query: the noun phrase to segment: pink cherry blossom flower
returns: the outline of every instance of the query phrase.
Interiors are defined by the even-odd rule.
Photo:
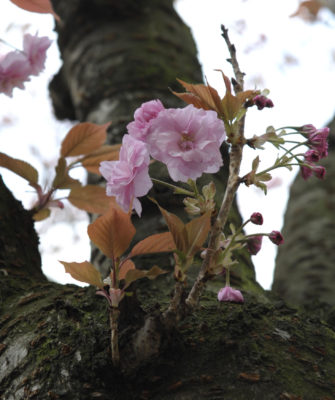
[[[243,303],[244,301],[243,295],[240,291],[229,286],[225,286],[225,287],[220,289],[217,296],[219,301],[232,302]]]
[[[160,111],[165,109],[163,105],[160,100],[154,100],[143,103],[135,112],[134,115],[134,121],[128,124],[127,127],[128,133],[135,138],[139,140],[145,141],[147,136],[148,128],[152,119],[156,118]]]
[[[282,235],[279,231],[272,231],[268,236],[269,238],[274,244],[279,245],[283,244],[284,243],[284,239]]]
[[[31,75],[38,75],[44,68],[46,57],[46,52],[52,42],[46,37],[39,37],[36,35],[34,36],[29,34],[25,34],[23,42],[23,49],[29,61],[31,69]]]
[[[27,34],[24,36],[23,47],[24,51],[23,52],[16,50],[0,56],[0,93],[3,93],[11,97],[13,89],[17,87],[24,90],[24,83],[30,80],[30,75],[38,75],[43,70],[46,56],[46,51],[52,42],[46,37],[38,37]]]
[[[260,235],[256,235],[249,238],[248,239],[246,243],[247,244],[247,248],[250,254],[252,255],[256,255],[260,250],[262,245],[262,241],[263,237]]]
[[[0,57],[0,93],[3,93],[11,97],[13,89],[17,87],[24,90],[24,82],[29,81],[29,76],[31,72],[30,65],[28,61],[26,56],[22,53],[18,51],[12,51]]]
[[[100,171],[103,177],[107,180],[106,190],[107,196],[116,196],[116,201],[124,211],[128,212],[131,205],[140,217],[142,209],[139,197],[146,195],[152,186],[152,183],[148,173],[148,168],[150,159],[146,144],[144,142],[137,140],[129,135],[124,135],[118,161],[105,161],[100,163]]]
[[[263,218],[262,214],[258,212],[255,212],[251,215],[250,220],[253,224],[259,225],[262,225],[263,223]]]
[[[217,118],[216,112],[195,108],[192,104],[186,107],[179,109],[166,109],[160,112],[155,119],[151,121],[147,137],[147,142],[151,156],[155,159],[166,164],[170,175],[173,180],[185,182],[189,179],[195,180],[204,173],[214,173],[218,171],[223,163],[220,151],[220,147],[225,137],[225,131],[223,122]]]

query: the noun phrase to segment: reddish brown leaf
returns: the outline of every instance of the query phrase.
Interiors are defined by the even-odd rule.
[[[133,282],[139,279],[146,277],[150,279],[154,279],[158,276],[162,274],[167,273],[167,271],[165,271],[156,266],[155,266],[150,269],[151,270],[146,270],[132,269],[127,272],[125,279],[125,287],[127,287]]]
[[[191,104],[197,108],[203,108],[207,110],[209,109],[208,107],[204,106],[203,102],[195,95],[191,93],[183,92],[185,93],[180,93],[172,91],[173,94],[178,97],[186,103],[189,104]]]
[[[300,3],[298,8],[296,12],[295,12],[289,17],[293,17],[297,16],[302,18],[303,19],[312,21],[316,19],[317,15],[320,10],[322,6],[321,2],[316,0],[307,0],[309,1],[304,1]]]
[[[128,271],[136,269],[135,268],[135,264],[130,260],[126,260],[122,265],[120,269],[119,276],[119,280],[125,279],[126,275],[127,275]]]
[[[171,233],[175,244],[177,249],[185,254],[186,254],[187,250],[187,232],[186,232],[184,223],[174,214],[171,213],[166,210],[158,205],[158,203],[156,203],[158,206],[168,226],[169,230]]]
[[[208,235],[210,229],[211,211],[208,211],[207,213],[199,217],[194,219],[188,223],[185,227],[187,234],[187,239],[188,245],[187,254],[190,256],[194,256],[201,248]]]
[[[74,206],[78,208],[86,211],[92,213],[103,214],[107,212],[112,205],[116,206],[115,198],[106,195],[106,191],[105,188],[95,185],[88,185],[84,186],[78,186],[73,188],[70,193],[68,199]]]
[[[79,281],[88,283],[88,284],[102,288],[104,285],[100,273],[90,262],[86,261],[81,263],[71,262],[60,261],[64,267],[66,272],[70,274],[73,278]]]
[[[171,232],[161,233],[152,235],[137,243],[133,248],[130,254],[130,258],[138,255],[145,254],[161,252],[168,252],[173,251],[176,247],[175,243],[172,236]]]
[[[260,375],[256,373],[250,373],[252,374],[242,372],[242,373],[239,374],[239,378],[250,382],[258,382],[260,379]]]
[[[49,217],[51,212],[52,211],[48,208],[44,208],[40,210],[33,215],[33,218],[35,222],[41,221]]]
[[[0,153],[0,166],[8,169],[21,177],[29,182],[33,186],[34,184],[38,185],[38,172],[33,166],[26,162],[18,159],[13,158],[3,153]]]
[[[206,110],[214,110],[219,114],[222,112],[221,101],[217,91],[209,85],[199,84],[190,84],[178,79],[177,79],[180,84],[186,89],[186,91],[192,94],[198,98],[199,103],[197,103],[200,107]],[[179,93],[175,93],[178,97],[182,98]],[[190,100],[193,98],[187,98],[186,96],[185,100]],[[192,100],[192,103],[197,107]]]
[[[52,184],[53,188],[63,189],[67,189],[79,186],[81,186],[81,184],[79,180],[74,179],[70,177],[68,173],[67,166],[65,158],[61,157],[60,157],[58,161],[58,163],[55,169],[56,171],[56,175]]]
[[[110,124],[99,125],[87,122],[83,123],[80,123],[73,127],[68,133],[64,139],[62,143],[61,150],[61,156],[64,157],[84,155],[89,154],[95,151],[101,147],[106,140],[107,136],[106,129]]]
[[[88,226],[88,234],[90,238],[105,255],[113,259],[120,257],[127,249],[136,231],[130,219],[130,215],[118,208],[112,207],[107,213],[101,216]]]
[[[101,161],[113,161],[119,159],[119,152],[121,144],[116,145],[102,145],[99,149],[88,155],[79,160],[83,166],[89,172],[101,175],[99,169]]]
[[[17,6],[23,9],[31,12],[42,13],[49,13],[53,14],[58,20],[59,18],[57,15],[53,10],[50,0],[11,0],[11,2],[15,4]]]

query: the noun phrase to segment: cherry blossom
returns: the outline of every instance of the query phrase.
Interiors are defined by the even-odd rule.
[[[127,127],[128,133],[135,138],[139,140],[145,141],[150,123],[150,121],[157,117],[160,111],[165,109],[163,105],[160,100],[153,100],[144,103],[135,111],[134,116],[134,121],[128,124]]]
[[[142,211],[142,207],[138,197],[145,196],[153,185],[148,173],[148,168],[150,160],[146,144],[143,142],[135,139],[129,135],[124,135],[118,161],[103,161],[100,165],[100,171],[103,177],[107,180],[106,190],[107,196],[115,196],[117,202],[124,211],[128,212],[131,206],[137,213],[140,217]]]
[[[157,117],[151,120],[146,140],[148,145],[150,154],[153,158],[166,164],[170,175],[173,180],[185,182],[189,179],[195,180],[204,173],[217,173],[223,163],[220,151],[220,147],[225,137],[225,131],[223,122],[217,118],[217,113],[213,111],[206,111],[202,109],[195,108],[192,104],[186,107],[178,109],[166,109],[160,112]]]
[[[243,303],[244,301],[243,295],[240,291],[229,286],[225,286],[225,287],[220,289],[217,296],[219,301]]]

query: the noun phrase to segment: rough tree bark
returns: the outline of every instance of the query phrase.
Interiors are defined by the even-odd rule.
[[[286,213],[283,233],[286,240],[285,244],[279,248],[274,278],[273,289],[289,302],[300,305],[317,301],[324,302],[335,307],[335,253],[334,249],[335,227],[335,166],[334,162],[335,134],[335,119],[330,123],[329,156],[322,161],[327,171],[326,180],[319,180],[315,178],[305,181],[298,175],[291,188],[289,200]]]
[[[209,285],[196,312],[167,332],[160,326],[159,311],[167,306],[174,280],[168,274],[150,283],[143,280],[137,287],[132,303],[124,302],[120,330],[121,368],[113,368],[109,348],[109,329],[107,304],[95,295],[94,288],[79,288],[72,285],[64,286],[48,282],[42,275],[36,237],[31,218],[0,181],[0,369],[0,397],[6,400],[37,399],[135,399],[210,399],[268,399],[330,399],[335,397],[334,373],[335,313],[330,309],[304,312],[288,307],[278,298],[261,290],[255,282],[250,259],[243,253],[236,281],[243,287],[246,301],[244,305],[228,304],[218,305],[216,298],[218,283]],[[119,1],[114,0],[74,1],[59,0],[53,3],[62,20],[58,28],[64,66],[50,87],[58,117],[101,122],[113,120],[109,141],[119,141],[134,110],[143,101],[160,97],[166,106],[179,105],[166,88],[173,85],[176,76],[189,81],[201,81],[201,76],[190,34],[173,10],[171,0]],[[159,217],[150,209],[141,219],[147,223],[146,232],[161,229]],[[155,322],[150,341],[140,342],[138,333],[148,320]],[[157,191],[154,195],[170,209],[177,208],[165,191]],[[239,217],[236,211],[231,217],[238,221]],[[140,234],[144,228],[138,223]],[[224,177],[216,177],[218,183]]]

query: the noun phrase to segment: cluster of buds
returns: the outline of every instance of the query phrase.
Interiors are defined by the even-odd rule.
[[[222,302],[222,301],[243,303],[244,301],[242,293],[238,290],[234,289],[230,286],[230,268],[237,262],[233,260],[233,251],[242,247],[245,245],[251,255],[255,255],[261,250],[263,236],[267,236],[274,244],[279,245],[283,244],[284,240],[282,234],[278,231],[274,230],[269,233],[259,233],[245,236],[242,232],[243,228],[250,222],[256,225],[263,225],[263,218],[262,214],[258,212],[254,212],[246,222],[243,223],[239,229],[235,230],[231,224],[232,235],[220,242],[222,249],[218,254],[216,261],[222,263],[222,265],[215,268],[220,267],[224,269],[226,279],[226,283],[225,287],[220,289],[218,293],[218,300]]]
[[[320,179],[324,178],[326,172],[323,166],[316,165],[317,162],[328,155],[328,143],[327,141],[329,133],[329,128],[327,127],[319,129],[315,128],[313,125],[309,124],[301,127],[300,132],[303,136],[307,138],[306,145],[310,148],[304,155],[304,161],[301,165],[301,173],[302,177],[306,180],[313,175]]]
[[[272,126],[268,127],[265,134],[258,136],[254,135],[251,139],[246,139],[246,144],[250,147],[254,149],[258,148],[263,150],[263,146],[267,141],[280,150],[285,150],[284,154],[276,159],[275,163],[270,167],[262,171],[258,171],[260,161],[258,155],[253,161],[251,171],[240,180],[248,186],[252,184],[260,188],[266,193],[267,189],[265,182],[271,180],[272,176],[268,173],[272,170],[282,167],[290,169],[294,166],[299,166],[303,179],[307,180],[313,175],[319,179],[324,179],[326,171],[324,167],[316,164],[320,160],[328,155],[328,142],[329,128],[316,129],[313,125],[309,124],[301,127],[289,127],[276,129]],[[301,134],[304,140],[286,140],[287,136]],[[307,146],[308,150],[302,153],[296,151],[301,146]],[[288,143],[293,143],[292,148],[285,148]]]
[[[202,188],[202,195],[195,191],[195,197],[186,197],[183,201],[185,207],[185,211],[190,215],[195,215],[204,214],[208,211],[213,211],[215,208],[215,198],[216,190],[214,182],[210,182],[210,183]]]

